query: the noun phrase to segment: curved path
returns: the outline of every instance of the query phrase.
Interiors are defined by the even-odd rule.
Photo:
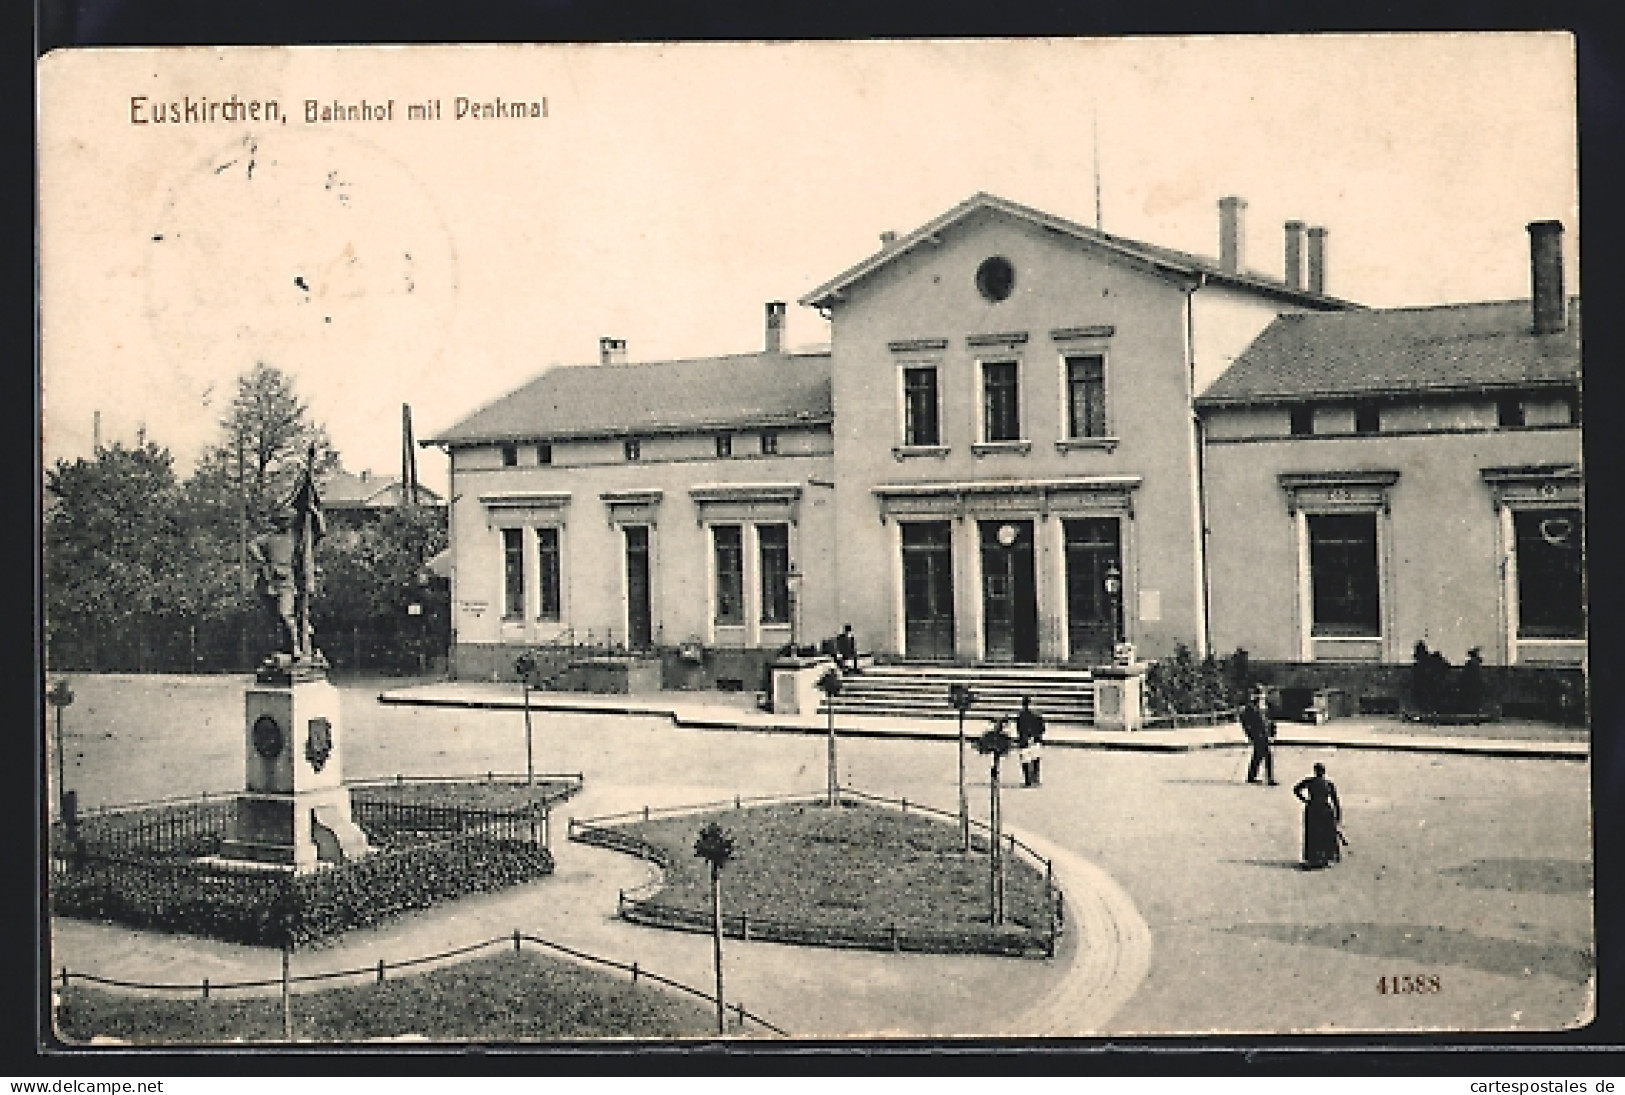
[[[1064,896],[1067,946],[1075,949],[1067,974],[1058,986],[999,1033],[1017,1037],[1074,1037],[1101,1034],[1115,1013],[1136,992],[1150,968],[1151,932],[1129,895],[1103,869],[1045,839],[1018,832],[1018,839],[1052,862],[1055,875]]]
[[[1065,894],[1067,926],[1057,957],[1049,961],[973,956],[895,954],[729,941],[725,953],[725,996],[799,1037],[1073,1037],[1097,1034],[1139,985],[1149,965],[1150,939],[1145,923],[1124,891],[1095,865],[1040,838],[1022,832],[1019,837],[1054,862],[1057,883]],[[295,954],[295,976],[391,964],[510,934],[514,930],[652,971],[705,991],[713,978],[709,936],[634,926],[615,917],[615,892],[648,882],[651,866],[625,854],[556,840],[557,873],[546,880],[496,894],[476,895],[375,928],[353,931],[330,945]],[[51,967],[126,981],[191,984],[274,979],[281,969],[277,953],[196,938],[130,930],[119,926],[55,918]],[[298,987],[309,992],[334,984],[321,980]]]

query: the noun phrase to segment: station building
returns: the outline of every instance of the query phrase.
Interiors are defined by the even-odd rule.
[[[1562,298],[1559,229],[1536,228],[1537,301],[1372,311],[1326,293],[1326,230],[1287,222],[1282,278],[1247,266],[1242,199],[1221,200],[1217,260],[1123,238],[981,193],[844,270],[800,300],[830,320],[829,349],[791,353],[783,343],[784,304],[768,304],[762,350],[718,358],[627,364],[624,341],[603,339],[598,364],[551,369],[431,440],[451,454],[456,673],[466,677],[508,675],[516,648],[599,644],[662,653],[667,686],[755,681],[778,650],[824,638],[850,622],[863,649],[891,662],[1094,666],[1123,637],[1147,658],[1239,648],[1284,666],[1398,666],[1418,639],[1456,655],[1475,645],[1492,664],[1579,664],[1584,616],[1574,603],[1580,555],[1577,303]]]

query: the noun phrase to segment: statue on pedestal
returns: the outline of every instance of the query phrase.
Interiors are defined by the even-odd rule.
[[[309,608],[316,589],[315,546],[325,534],[325,525],[314,477],[314,449],[312,445],[294,492],[273,517],[273,530],[258,538],[250,550],[258,565],[257,589],[278,625],[278,647],[262,664],[259,673],[262,680],[286,680],[293,676],[321,676],[328,663],[314,645]]]

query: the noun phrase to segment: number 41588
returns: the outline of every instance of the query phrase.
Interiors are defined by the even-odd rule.
[[[1442,992],[1441,978],[1437,975],[1403,975],[1380,977],[1378,983],[1379,994],[1426,994]]]

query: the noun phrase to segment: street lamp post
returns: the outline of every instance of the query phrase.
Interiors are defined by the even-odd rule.
[[[55,728],[54,737],[56,768],[56,795],[59,819],[65,817],[66,788],[65,779],[65,748],[63,736],[63,709],[73,703],[75,696],[67,680],[63,679],[58,681],[47,694],[47,699],[55,711]]]
[[[534,770],[532,740],[532,723],[529,702],[530,679],[536,668],[535,658],[527,653],[516,659],[515,668],[522,681],[526,751],[526,777],[527,786],[534,786]]]
[[[1108,565],[1104,580],[1104,588],[1108,597],[1112,620],[1113,645],[1124,642],[1122,602],[1122,580],[1120,571],[1116,562],[1112,561]]]

